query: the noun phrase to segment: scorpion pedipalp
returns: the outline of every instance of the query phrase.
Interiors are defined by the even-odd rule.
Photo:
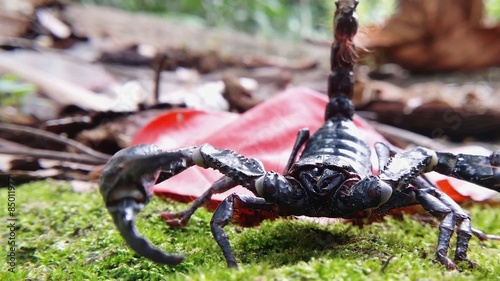
[[[193,147],[171,151],[163,151],[155,145],[139,145],[124,149],[118,152],[108,161],[101,176],[100,185],[100,191],[108,209],[121,235],[130,247],[139,254],[156,262],[171,265],[179,264],[185,258],[179,255],[165,254],[159,249],[152,246],[150,242],[139,234],[135,225],[136,216],[150,200],[153,195],[153,188],[158,178],[160,171],[164,173],[163,180],[167,179],[194,165],[206,168],[214,168],[227,175],[219,180],[204,194],[194,203],[194,207],[178,215],[166,214],[162,215],[170,226],[181,226],[187,222],[194,211],[209,200],[212,194],[223,192],[235,186],[239,183],[251,188],[254,184],[244,184],[251,179],[257,180],[265,174],[262,163],[256,159],[246,158],[230,150],[220,149],[215,148],[210,145],[206,144],[198,147]]]

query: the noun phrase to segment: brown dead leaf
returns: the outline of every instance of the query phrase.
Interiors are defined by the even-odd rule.
[[[500,24],[490,28],[483,25],[484,4],[482,0],[400,0],[398,11],[382,26],[372,26],[360,32],[361,36],[357,41],[363,47],[370,50],[382,51],[389,61],[394,62],[408,69],[416,71],[440,71],[473,70],[500,65]]]
[[[5,39],[0,39],[0,41],[6,40],[5,36],[6,37],[18,37],[25,33],[28,29],[30,25],[30,21],[29,18],[17,13],[11,13],[4,11],[0,11],[0,36]]]
[[[224,86],[224,90],[222,94],[224,98],[228,101],[230,111],[234,111],[242,113],[258,104],[263,101],[254,98],[250,90],[246,89],[240,82],[236,76],[230,74],[226,74],[223,78]]]

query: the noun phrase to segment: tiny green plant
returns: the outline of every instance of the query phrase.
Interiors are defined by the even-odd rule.
[[[36,88],[33,84],[23,82],[16,76],[12,74],[7,74],[0,77],[0,107],[9,106],[15,106],[20,104],[22,97],[28,94],[35,92]]]

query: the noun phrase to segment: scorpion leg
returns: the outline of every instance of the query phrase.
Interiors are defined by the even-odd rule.
[[[500,236],[487,234],[480,230],[473,228],[471,228],[472,233],[480,240],[482,241],[491,240],[495,240],[500,241]]]
[[[439,193],[435,192],[436,189],[425,184],[419,176],[423,173],[430,171],[437,163],[437,156],[433,151],[419,147],[407,151],[398,153],[387,162],[380,174],[380,179],[392,186],[394,190],[405,190],[407,195],[414,194],[417,201],[431,214],[442,220],[439,227],[440,231],[436,253],[436,259],[448,269],[455,269],[456,265],[447,256],[449,244],[458,218],[459,222],[459,226],[457,248],[457,258],[464,259],[471,233],[470,228],[470,220],[457,204],[454,205],[446,199],[444,203]],[[414,188],[412,193],[408,187],[411,183],[416,183],[417,188]],[[412,204],[412,198],[408,197],[406,202],[403,201],[402,204]],[[391,200],[387,200],[392,204],[397,204],[397,201]]]
[[[181,226],[185,226],[191,217],[198,208],[206,204],[210,200],[212,195],[215,194],[222,193],[238,185],[230,177],[224,176],[218,180],[207,190],[199,197],[197,198],[189,208],[181,212],[177,213],[162,213],[161,217],[166,220],[166,223],[170,226],[176,227]]]
[[[391,158],[392,157],[400,150],[392,145],[387,143],[377,142],[374,147],[377,155],[379,172],[380,171],[382,171],[389,162]]]
[[[219,206],[216,210],[210,222],[212,234],[222,250],[227,263],[228,267],[237,267],[237,263],[231,247],[229,241],[228,235],[224,232],[223,227],[227,225],[232,219],[235,209],[240,209],[244,208],[256,210],[261,210],[271,212],[276,212],[276,205],[272,203],[267,202],[262,198],[243,195],[234,193],[227,197]]]
[[[442,220],[439,226],[439,232],[438,245],[435,253],[437,261],[444,265],[449,270],[457,268],[454,262],[450,259],[447,256],[448,249],[450,242],[451,237],[454,231],[455,226],[456,222],[456,218],[452,210],[437,198],[424,190],[417,189],[415,192],[418,200],[421,204],[425,210],[426,210],[432,215]]]
[[[382,214],[391,209],[415,205],[419,204],[416,198],[412,188],[408,188],[400,191],[394,191],[393,194],[389,200],[374,212],[376,214]],[[391,157],[393,157],[400,149],[389,144],[379,142],[375,144],[375,148],[379,162],[379,171],[383,170],[388,163]],[[482,241],[489,240],[500,240],[500,236],[486,234],[480,230],[471,228],[473,234]],[[420,175],[412,184],[418,188],[421,189],[431,186],[436,188],[424,175]],[[497,151],[490,156],[490,160],[493,166],[500,166],[500,151]]]
[[[458,225],[457,234],[457,248],[455,256],[455,261],[467,261],[471,267],[476,265],[475,263],[467,259],[466,256],[468,245],[472,233],[476,234],[471,227],[470,219],[458,205],[450,204],[451,202],[436,189],[423,189],[410,187],[400,192],[395,192],[391,198],[374,213],[378,214],[383,213],[391,209],[419,204],[432,215],[440,219],[438,245],[436,251],[436,260],[442,264],[448,269],[457,269],[456,265],[447,256],[450,240],[456,225]],[[486,240],[490,237],[482,235]],[[418,185],[414,182],[413,184]]]
[[[454,231],[456,223],[459,227],[457,233],[457,245],[456,260],[467,260],[469,264],[474,265],[474,263],[466,259],[465,255],[471,231],[470,226],[470,220],[466,214],[458,207],[458,209],[453,206],[448,206],[434,191],[426,188],[422,189],[413,187],[409,187],[400,191],[395,191],[390,199],[386,203],[376,210],[376,214],[383,213],[391,209],[419,204],[432,215],[441,220],[439,227],[439,231],[438,246],[436,250],[436,260],[442,264],[448,269],[456,269],[456,265],[447,256],[448,249],[451,237]],[[413,184],[418,185],[414,180]],[[458,259],[457,257],[459,253],[461,253]]]
[[[466,257],[469,241],[473,233],[469,216],[464,212],[462,208],[447,195],[441,192],[429,182],[421,174],[432,170],[443,169],[444,163],[448,163],[453,162],[451,166],[455,167],[457,163],[450,160],[463,161],[458,159],[464,155],[455,156],[451,155],[446,158],[439,154],[426,149],[417,147],[415,149],[397,154],[384,164],[384,169],[381,171],[380,178],[397,190],[394,194],[377,212],[401,206],[414,204],[413,195],[417,202],[421,204],[429,213],[438,218],[441,219],[438,246],[436,252],[436,259],[448,269],[456,269],[456,265],[447,256],[450,240],[456,225],[457,229],[457,243],[455,257],[455,261],[467,261],[472,268],[475,264]],[[487,157],[469,156],[468,160],[476,157],[483,161],[488,161],[490,167],[493,161],[488,160],[493,156]],[[380,146],[378,150],[383,154],[387,155],[390,149]],[[485,176],[482,172],[478,177]],[[408,186],[411,182],[414,188]],[[485,178],[478,178],[484,182]],[[458,171],[464,171],[459,168]]]
[[[284,170],[283,174],[287,174],[291,168],[294,163],[300,149],[308,139],[309,139],[310,135],[309,129],[305,128],[304,128],[300,130],[299,129],[296,140],[292,149],[292,151],[289,158]]]
[[[452,199],[446,194],[441,191],[434,186],[423,177],[419,177],[413,184],[419,187],[419,192],[424,192],[434,197],[447,207],[448,207],[455,218],[455,224],[457,227],[456,234],[457,232],[457,242],[454,260],[457,262],[466,261],[471,268],[477,265],[477,264],[467,258],[467,253],[469,241],[471,238],[474,232],[471,225],[471,221],[469,215]],[[448,229],[446,229],[445,233],[440,232],[440,237],[438,241],[438,248],[436,252],[436,257],[442,264],[445,256],[449,245]],[[427,210],[432,214],[433,214],[431,210]],[[452,230],[450,237],[454,230]],[[447,225],[442,227],[448,227]],[[441,224],[440,229],[441,231]]]

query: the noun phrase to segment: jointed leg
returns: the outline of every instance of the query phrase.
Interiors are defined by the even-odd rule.
[[[379,171],[385,170],[384,169],[389,162],[391,157],[393,157],[400,149],[397,148],[392,145],[387,143],[377,142],[375,145],[375,150],[377,155],[378,163],[378,167]]]
[[[300,149],[309,138],[310,134],[309,129],[305,128],[298,131],[297,137],[293,147],[289,158],[284,170],[283,174],[287,174],[293,164],[294,163]]]
[[[456,265],[447,256],[449,246],[451,237],[455,229],[455,224],[457,227],[457,247],[455,255],[455,261],[466,261],[472,266],[476,265],[466,257],[469,241],[472,235],[471,225],[469,216],[448,196],[437,189],[429,182],[421,174],[452,161],[445,161],[428,149],[418,148],[397,154],[388,160],[386,160],[391,152],[388,146],[378,145],[377,154],[383,158],[379,160],[382,167],[380,178],[392,186],[394,190],[393,194],[389,200],[376,211],[379,212],[401,206],[406,206],[419,203],[432,215],[442,220],[439,227],[440,231],[436,253],[436,259],[449,269],[455,269]],[[407,187],[411,183],[414,187]]]
[[[457,231],[456,229],[457,237],[457,243],[455,255],[454,261],[458,262],[463,261],[467,261],[471,266],[475,266],[476,264],[468,259],[467,260],[467,255],[468,245],[473,233],[470,218],[461,207],[446,194],[442,192],[434,186],[423,177],[419,177],[414,183],[419,187],[421,191],[425,192],[433,196],[439,200],[444,205],[449,208],[454,215],[456,221]]]
[[[446,266],[447,269],[456,269],[456,266],[447,256],[449,246],[451,237],[455,229],[456,219],[455,215],[452,210],[437,198],[435,197],[426,190],[417,189],[415,192],[418,200],[420,202],[424,209],[434,216],[442,220],[439,226],[439,232],[438,245],[436,251],[436,257],[437,261]]]
[[[229,223],[233,216],[235,209],[243,208],[261,210],[271,212],[276,212],[276,205],[265,201],[263,198],[254,197],[238,194],[231,194],[219,205],[214,214],[210,223],[213,236],[222,250],[227,263],[228,267],[237,267],[237,263],[230,245],[228,235],[224,232],[223,227]]]
[[[414,192],[414,188],[410,187],[402,190],[394,190],[391,196],[388,201],[380,206],[376,209],[375,209],[373,214],[384,214],[390,210],[398,208],[407,207],[421,204],[417,200]]]
[[[207,190],[199,197],[197,198],[189,208],[181,212],[177,213],[162,213],[161,217],[166,220],[167,224],[174,227],[181,226],[185,226],[191,217],[198,208],[206,204],[210,200],[212,195],[222,193],[238,185],[233,180],[226,176],[224,176],[218,180]]]

